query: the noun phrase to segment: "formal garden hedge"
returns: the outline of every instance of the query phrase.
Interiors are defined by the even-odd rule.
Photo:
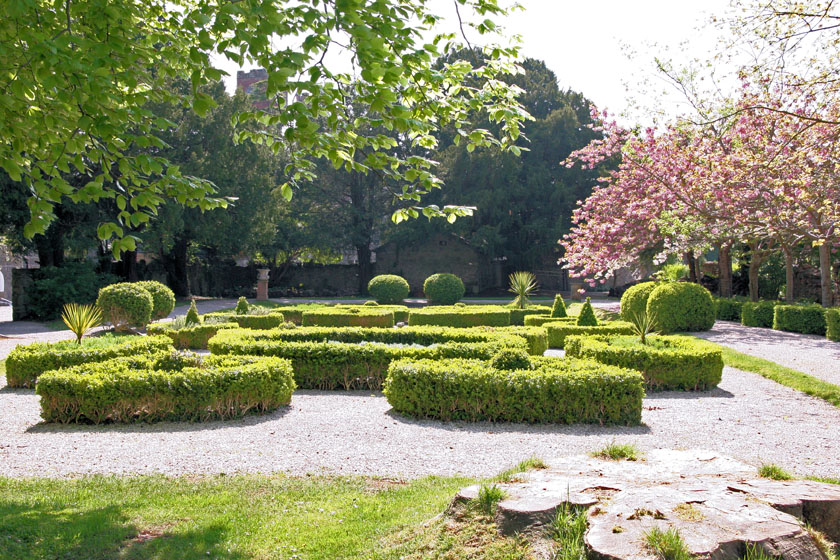
[[[142,328],[151,321],[154,307],[154,300],[150,292],[136,283],[119,283],[106,286],[100,289],[97,299],[96,304],[101,310],[103,320],[112,325],[115,331],[126,331],[132,328]]]
[[[350,326],[373,327],[391,327],[395,325],[394,311],[382,310],[377,307],[357,307],[355,308],[328,308],[303,312],[301,325],[306,326],[326,326],[341,327]]]
[[[566,355],[570,357],[590,359],[610,365],[635,369],[643,374],[646,387],[652,390],[706,390],[716,387],[721,380],[723,365],[722,352],[719,346],[702,340],[685,337],[661,336],[649,336],[645,345],[641,344],[636,336],[571,336],[566,339]]]
[[[153,305],[151,316],[152,321],[158,320],[166,317],[173,311],[176,301],[173,291],[165,285],[156,281],[141,281],[134,284],[147,290],[152,297]]]
[[[547,334],[548,344],[550,348],[564,348],[566,337],[573,335],[628,335],[633,333],[633,328],[631,324],[623,321],[615,321],[611,322],[607,322],[597,326],[579,326],[575,323],[548,323],[544,324]]]
[[[776,301],[762,301],[760,302],[743,302],[741,309],[741,323],[746,326],[769,328],[773,327],[774,311],[775,306],[780,303]]]
[[[530,316],[536,316],[547,315],[551,313],[551,308],[546,306],[532,305],[523,309],[515,308],[510,308],[510,313],[509,324],[515,326],[525,326],[525,320]]]
[[[272,310],[270,313],[258,314],[247,314],[227,313],[217,312],[205,314],[202,318],[204,320],[210,319],[220,322],[231,322],[236,323],[239,327],[260,330],[276,328],[281,326],[286,322],[285,317],[281,311]]]
[[[645,282],[629,287],[622,295],[620,305],[621,318],[625,321],[646,312],[648,299],[651,293],[658,285],[656,282]]]
[[[714,298],[716,313],[716,318],[719,320],[741,322],[741,317],[742,307],[745,302],[743,299],[731,298]]]
[[[290,322],[296,325],[301,325],[303,313],[307,311],[312,311],[332,308],[332,305],[324,304],[311,303],[313,304],[301,304],[277,307],[271,309],[270,313],[279,313],[283,315],[285,321]]]
[[[233,322],[207,322],[196,325],[192,324],[178,328],[173,328],[169,323],[160,323],[150,324],[147,328],[147,333],[151,335],[164,335],[170,338],[174,347],[178,349],[206,349],[208,341],[222,329],[240,328],[240,324]]]
[[[363,306],[344,304],[336,305],[334,309],[354,309],[369,310],[374,309],[380,311],[388,311],[393,312],[395,325],[397,323],[408,323],[410,309],[403,305],[381,305],[374,302],[366,302]]]
[[[380,304],[399,304],[409,295],[410,287],[407,281],[399,275],[378,275],[371,279],[367,285],[368,293]]]
[[[554,317],[545,315],[531,315],[524,318],[524,326],[535,326],[533,327],[544,326],[552,323],[569,324],[576,324],[578,319],[577,316]]]
[[[41,398],[42,418],[48,422],[116,422],[199,421],[235,418],[249,413],[269,411],[289,403],[295,387],[291,363],[280,358],[250,357],[210,357],[203,359],[194,354],[163,353],[144,357],[124,357],[47,372],[37,381],[36,392]]]
[[[699,284],[688,282],[667,282],[658,284],[650,293],[647,302],[646,312],[650,316],[655,318],[658,330],[664,334],[680,332],[693,332],[710,330],[714,325],[716,313],[713,299],[710,292]]]
[[[507,326],[511,324],[510,309],[499,306],[431,306],[420,309],[412,309],[407,323],[411,326],[420,326],[424,325],[454,327],[497,326]]]
[[[774,308],[773,323],[773,329],[806,334],[813,334],[825,336],[826,330],[825,308],[818,305],[776,305]]]
[[[826,332],[826,336],[829,340],[836,341],[840,341],[840,308],[831,308],[825,310]]]
[[[500,370],[493,368],[489,360],[475,360],[455,359],[439,361],[427,359],[403,359],[390,364],[384,390],[387,400],[396,411],[407,416],[445,420],[495,421],[546,423],[587,423],[636,425],[641,422],[641,410],[644,393],[642,376],[636,371],[601,364],[592,361],[551,358],[531,358],[533,369]]]
[[[82,344],[78,344],[74,341],[65,341],[54,343],[38,343],[15,347],[6,358],[6,382],[11,387],[33,387],[40,375],[47,371],[72,366],[103,361],[122,356],[142,356],[173,349],[172,341],[167,336],[129,336],[125,337],[99,337],[91,339],[83,339]]]

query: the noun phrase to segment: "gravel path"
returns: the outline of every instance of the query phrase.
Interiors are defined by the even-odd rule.
[[[720,388],[706,393],[655,393],[644,400],[643,427],[623,427],[447,423],[409,420],[389,411],[389,404],[379,393],[296,391],[290,407],[265,416],[201,424],[169,423],[146,425],[65,426],[40,424],[38,398],[29,390],[0,389],[0,410],[4,411],[0,439],[0,475],[16,477],[37,476],[68,476],[84,473],[160,473],[172,474],[231,472],[321,472],[416,477],[429,474],[487,476],[532,455],[547,459],[594,450],[614,441],[633,443],[642,448],[705,448],[731,455],[756,465],[772,461],[798,473],[840,477],[840,441],[836,436],[840,409],[755,375],[726,367]]]
[[[740,352],[769,360],[816,377],[833,384],[840,385],[840,342],[834,342],[820,336],[793,333],[764,328],[747,327],[735,322],[717,321],[711,331],[692,334],[699,337],[734,349]]]

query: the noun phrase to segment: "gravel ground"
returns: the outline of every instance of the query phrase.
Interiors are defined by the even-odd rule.
[[[740,352],[769,360],[816,377],[833,384],[840,385],[840,343],[831,341],[821,336],[793,333],[763,328],[747,327],[737,323],[725,321],[717,321],[711,331],[692,334],[699,337],[734,349]]]
[[[168,423],[141,425],[64,426],[40,424],[38,398],[29,390],[0,389],[0,410],[4,411],[0,439],[0,475],[16,477],[37,476],[71,476],[84,473],[162,473],[171,474],[234,472],[320,472],[415,477],[431,474],[484,476],[496,473],[533,454],[547,460],[597,449],[613,441],[633,443],[642,448],[706,448],[758,465],[762,462],[775,462],[796,473],[840,477],[840,444],[835,431],[840,422],[840,409],[755,375],[726,368],[720,388],[704,393],[657,393],[645,398],[642,427],[622,427],[450,423],[410,420],[393,413],[381,393],[296,391],[290,407],[265,416],[202,424]]]

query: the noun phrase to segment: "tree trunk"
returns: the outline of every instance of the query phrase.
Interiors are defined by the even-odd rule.
[[[689,251],[684,256],[689,268],[689,278],[690,282],[694,283],[698,283],[698,276],[696,268],[696,260],[693,252]]]
[[[789,304],[794,304],[794,281],[795,283],[794,274],[794,261],[791,248],[785,247],[783,250],[785,262],[785,274],[786,278],[785,295],[785,301]]]
[[[179,235],[176,239],[172,247],[171,251],[164,255],[162,261],[167,272],[168,282],[169,286],[177,296],[184,297],[192,296],[191,292],[187,267],[187,259],[189,242],[187,238]]]
[[[370,243],[367,243],[356,246],[358,258],[359,274],[359,294],[367,294],[367,285],[371,278],[372,270]]]
[[[135,282],[139,280],[138,276],[136,259],[137,255],[137,251],[124,251],[121,257],[121,273],[125,280],[129,282]]]
[[[831,253],[830,255],[831,247],[826,240],[819,248],[820,272],[821,280],[821,302],[824,307],[830,307],[832,303],[833,288],[832,284]]]
[[[719,293],[720,297],[728,298],[732,296],[732,275],[730,245],[724,245],[719,248]]]
[[[750,263],[748,271],[749,287],[749,293],[750,301],[755,302],[759,301],[759,271],[761,264],[761,260],[758,256],[757,252],[753,251],[751,255]]]

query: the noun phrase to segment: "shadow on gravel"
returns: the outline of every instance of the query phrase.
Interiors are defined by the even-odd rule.
[[[36,396],[33,388],[14,388],[7,385],[3,385],[0,389],[0,394],[8,394],[30,396]]]
[[[719,387],[709,391],[660,391],[656,392],[650,391],[646,392],[645,400],[685,400],[689,401],[701,398],[735,398],[734,394]]]

